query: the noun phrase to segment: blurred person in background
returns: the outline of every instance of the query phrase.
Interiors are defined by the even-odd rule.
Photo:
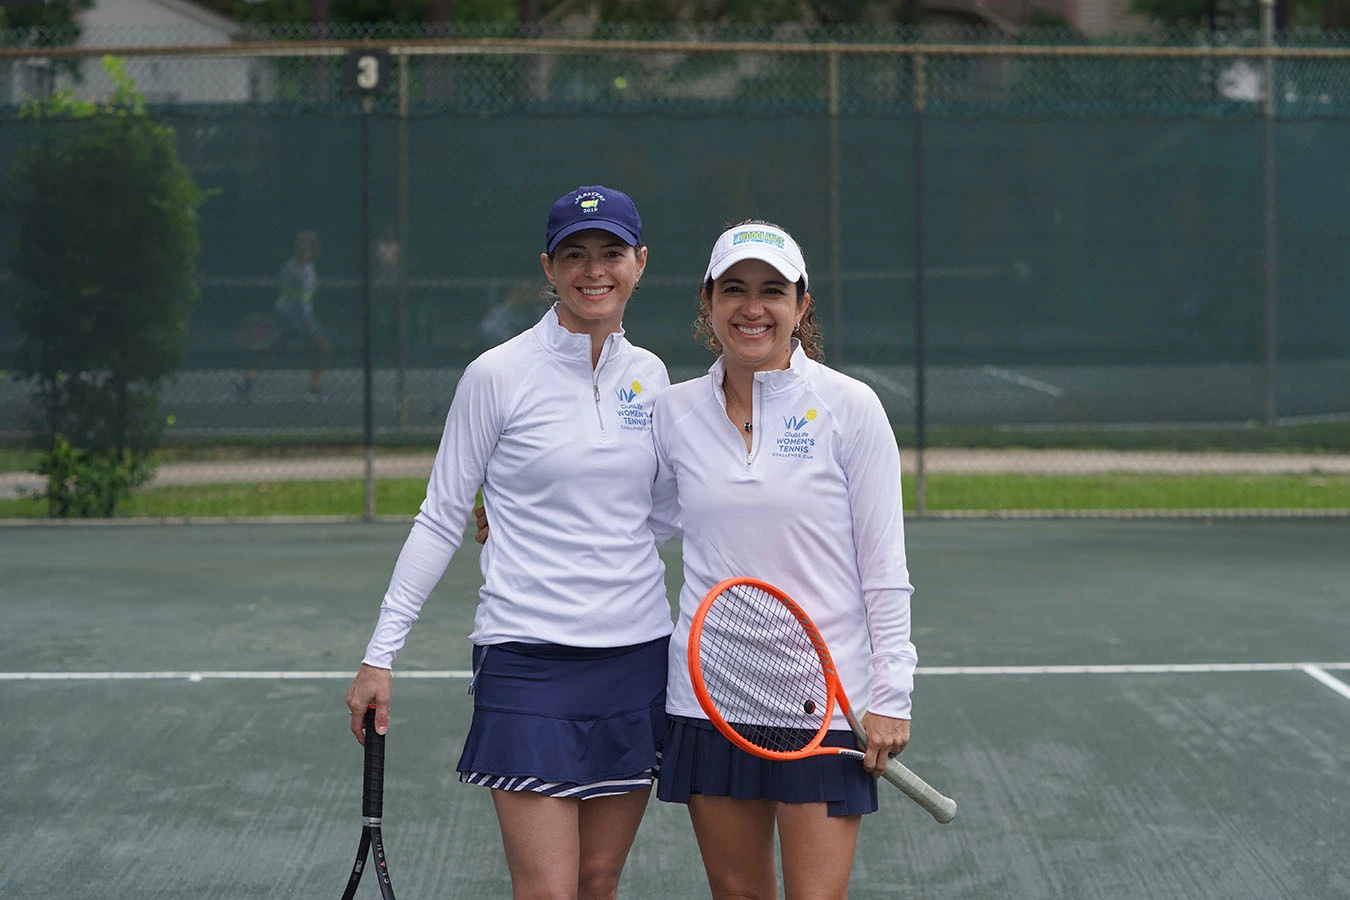
[[[313,304],[318,285],[316,262],[320,252],[319,238],[313,230],[302,230],[297,234],[292,254],[283,265],[278,278],[277,295],[273,308],[276,336],[262,352],[248,372],[235,386],[246,400],[251,400],[259,372],[294,339],[304,340],[313,345],[315,356],[306,398],[315,402],[328,399],[323,387],[324,366],[329,347],[314,313]]]
[[[493,305],[478,324],[478,335],[485,345],[494,345],[509,339],[534,323],[547,303],[534,282],[522,282],[507,293],[505,299]]]

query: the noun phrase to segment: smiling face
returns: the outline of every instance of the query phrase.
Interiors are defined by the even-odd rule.
[[[559,296],[558,316],[560,324],[573,333],[606,334],[618,331],[626,304],[645,268],[648,253],[645,247],[634,248],[609,232],[590,228],[567,237],[556,247],[552,256],[543,253],[541,260],[546,275]]]
[[[790,282],[772,266],[760,260],[750,259],[735,264],[713,282],[711,295],[705,294],[712,330],[722,349],[728,369],[741,368],[752,372],[786,368],[789,364],[792,334],[811,302],[809,293],[798,299],[797,285]]]

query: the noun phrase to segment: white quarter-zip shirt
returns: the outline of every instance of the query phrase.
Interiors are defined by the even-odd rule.
[[[586,647],[617,647],[643,643],[670,634],[672,624],[657,543],[673,533],[673,497],[654,515],[653,492],[657,469],[651,438],[651,413],[654,397],[669,386],[668,372],[658,357],[629,343],[621,332],[608,336],[595,369],[591,368],[591,338],[565,330],[552,309],[530,330],[484,353],[466,368],[455,392],[424,499],[395,567],[364,662],[387,669],[460,543],[480,484],[492,531],[479,559],[483,576],[471,639],[480,645],[516,641]]]
[[[809,359],[795,340],[789,369],[754,374],[752,448],[747,452],[740,427],[728,420],[722,386],[724,367],[720,358],[706,376],[673,386],[661,395],[654,413],[654,435],[659,463],[675,475],[683,542],[684,579],[678,620],[671,640],[667,710],[673,714],[706,719],[692,689],[686,655],[691,620],[704,595],[721,580],[739,576],[758,578],[782,589],[806,609],[826,641],[853,709],[909,719],[916,653],[910,638],[910,583],[904,543],[899,450],[880,400],[869,386]],[[831,728],[848,729],[847,722],[837,710]]]

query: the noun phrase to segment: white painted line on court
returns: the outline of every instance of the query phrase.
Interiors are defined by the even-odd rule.
[[[919,667],[916,674],[941,675],[1012,675],[1079,674],[1181,674],[1247,672],[1306,671],[1309,667],[1324,669],[1350,669],[1350,662],[1325,662],[1321,663],[1213,663],[1191,664],[1131,664],[1083,665],[1015,666],[939,667]]]
[[[109,681],[152,680],[185,680],[195,682],[205,680],[340,680],[354,677],[354,671],[153,671],[140,672],[121,671],[101,672],[0,672],[0,681]],[[401,671],[395,674],[396,679],[468,679],[473,673],[468,670],[419,670],[415,671]]]
[[[1064,393],[1063,389],[1056,386],[1003,368],[990,365],[986,365],[981,370],[986,374],[1053,397],[1060,397]]]
[[[854,366],[853,371],[864,380],[906,398],[912,398],[912,392],[907,386],[867,366]]]
[[[918,667],[916,675],[1032,675],[1077,674],[1179,674],[1245,672],[1302,671],[1350,697],[1350,687],[1328,674],[1326,670],[1350,670],[1350,661],[1338,662],[1155,664]],[[66,681],[209,680],[342,680],[354,677],[353,671],[202,671],[0,672],[0,681]],[[469,670],[400,670],[393,675],[397,679],[469,679],[473,673]]]
[[[1350,700],[1350,685],[1332,676],[1325,671],[1326,666],[1308,664],[1301,667],[1304,672],[1344,697]]]

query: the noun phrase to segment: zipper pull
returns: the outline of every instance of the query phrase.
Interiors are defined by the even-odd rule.
[[[597,403],[600,401],[600,394],[598,386],[598,383],[593,383],[594,399]]]

